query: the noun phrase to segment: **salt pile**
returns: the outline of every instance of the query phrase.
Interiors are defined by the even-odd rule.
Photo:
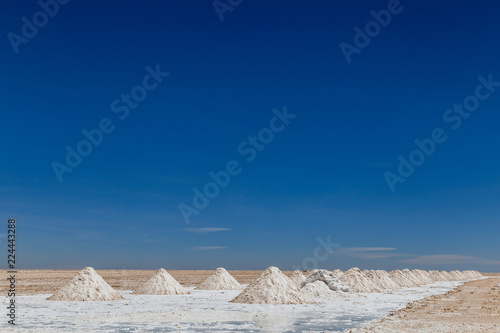
[[[467,270],[462,272],[462,274],[468,279],[472,279],[481,278],[483,275],[477,271],[470,270]]]
[[[430,277],[428,272],[423,270],[415,269],[413,270],[412,271],[413,275],[423,284],[430,284],[434,282]]]
[[[112,301],[125,299],[116,291],[91,267],[87,267],[82,270],[67,284],[59,289],[50,297],[46,300],[59,301]]]
[[[414,285],[415,286],[419,286],[423,284],[424,284],[423,281],[416,276],[408,269],[403,269],[402,272],[404,274],[408,277],[409,281],[410,279]]]
[[[350,287],[350,289],[356,292],[362,293],[381,292],[382,290],[369,279],[361,272],[359,268],[355,267],[350,269],[346,273],[345,271],[344,275],[339,279],[344,283]]]
[[[442,270],[440,273],[445,277],[447,281],[453,281],[454,279],[454,278],[449,272]]]
[[[416,286],[415,282],[404,273],[400,270],[396,270],[389,272],[390,279],[392,280],[397,284],[398,284],[400,288],[408,287],[412,287]]]
[[[429,270],[429,276],[434,282],[445,281],[446,279],[446,277],[442,275],[442,273],[436,270]]]
[[[364,271],[364,275],[381,290],[390,290],[399,289],[399,285],[394,282],[389,276],[389,275],[386,271],[380,270],[366,270],[368,271]]]
[[[480,273],[476,271],[469,270],[464,272],[472,278],[478,278],[482,277],[482,273],[481,275]]]
[[[342,282],[334,273],[327,270],[321,269],[314,269],[310,274],[301,284],[301,288],[305,287],[306,285],[314,282],[319,281],[323,282],[331,291],[337,292],[350,293],[351,289]]]
[[[303,304],[314,303],[314,300],[299,289],[292,280],[285,275],[276,267],[269,267],[260,277],[246,288],[235,298],[230,302],[234,303],[257,304]]]
[[[465,270],[467,271],[462,271],[461,273],[465,280],[466,279],[471,279],[475,278],[475,274],[471,271],[469,270]]]
[[[174,279],[165,269],[161,268],[148,280],[141,286],[135,290],[132,294],[153,295],[178,295],[189,294],[189,292]]]
[[[290,276],[290,279],[298,286],[302,285],[301,284],[306,278],[303,273],[299,270],[295,270]]]
[[[223,268],[217,268],[215,273],[208,278],[194,289],[201,290],[239,290],[243,289],[240,283],[233,277]]]
[[[337,278],[341,278],[342,277],[344,273],[339,269],[336,269],[332,271],[337,277]]]
[[[332,291],[324,282],[318,280],[311,283],[307,283],[301,290],[306,294],[313,298],[334,299],[341,297],[348,293]]]
[[[450,271],[449,274],[453,276],[454,280],[459,281],[464,280],[467,278],[462,274],[463,273],[457,270],[453,271]]]

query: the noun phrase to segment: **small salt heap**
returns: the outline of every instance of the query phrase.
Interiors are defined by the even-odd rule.
[[[362,293],[381,292],[382,290],[363,274],[359,268],[355,267],[350,269],[346,273],[345,271],[344,275],[339,279],[344,283],[349,286],[351,290],[355,292]]]
[[[399,285],[400,288],[411,287],[417,286],[416,285],[414,281],[414,280],[410,278],[404,273],[400,270],[396,270],[389,272],[389,276],[395,283]]]
[[[380,289],[383,290],[390,290],[399,289],[399,285],[395,283],[392,279],[390,279],[389,275],[386,271],[382,270],[370,270],[366,271],[363,271],[363,272],[367,279],[368,279]]]
[[[442,281],[445,279],[439,271],[435,270],[429,270],[428,273],[429,273],[429,277],[433,282],[437,282]]]
[[[313,298],[334,299],[348,295],[349,293],[332,291],[327,285],[328,284],[318,280],[313,282],[305,284],[305,286],[301,288],[303,292]]]
[[[50,297],[46,300],[59,301],[112,301],[125,299],[116,291],[91,267],[87,267],[82,270],[68,283],[57,291]]]
[[[217,268],[215,273],[208,278],[194,289],[201,290],[242,290],[243,288],[237,280],[233,277],[223,268]]]
[[[340,270],[340,269],[336,269],[332,271],[337,277],[338,278],[340,279],[344,274],[343,271]]]
[[[299,270],[296,270],[290,275],[290,279],[298,286],[302,285],[301,284],[306,278],[303,273]]]
[[[428,272],[423,270],[417,269],[413,269],[415,270],[412,270],[413,275],[423,284],[431,284],[434,282],[430,277]]]
[[[230,302],[234,303],[257,304],[303,304],[314,303],[314,300],[299,289],[291,279],[284,274],[276,267],[269,267],[260,277],[246,288],[235,298]]]
[[[325,284],[331,290],[335,292],[350,293],[352,290],[339,279],[337,277],[334,273],[324,269],[314,269],[310,274],[301,284],[301,288],[304,288],[308,284],[313,283],[317,281],[320,281]]]
[[[409,281],[410,279],[414,285],[415,286],[419,286],[423,284],[424,284],[413,272],[406,268],[407,269],[403,269],[402,272],[404,274],[408,277]]]
[[[180,295],[189,294],[189,292],[172,277],[165,269],[161,268],[148,280],[141,286],[135,290],[132,294],[155,295]]]

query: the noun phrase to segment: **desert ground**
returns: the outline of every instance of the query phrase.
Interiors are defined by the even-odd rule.
[[[172,276],[193,294],[184,296],[133,296],[129,293],[146,281],[154,274],[156,270],[97,270],[98,274],[125,297],[125,301],[109,302],[50,302],[45,299],[73,278],[79,270],[19,270],[17,276],[18,325],[16,330],[22,332],[88,332],[92,331],[115,332],[330,332],[354,332],[358,333],[379,332],[500,332],[500,274],[483,274],[490,278],[465,282],[440,282],[427,286],[408,288],[387,293],[373,293],[351,298],[322,302],[316,305],[250,305],[232,304],[228,301],[238,295],[240,291],[195,291],[194,287],[215,272],[206,270],[168,270]],[[256,280],[264,271],[229,271],[242,284],[246,285]],[[12,331],[12,328],[0,323],[0,332]],[[1,292],[6,295],[6,284],[1,284]],[[287,275],[292,275],[290,271],[282,271]]]
[[[411,303],[404,308],[365,328],[351,331],[357,333],[366,333],[375,332],[379,333],[414,332],[458,332],[496,333],[500,332],[500,274],[482,274],[492,278],[468,282],[443,295],[436,295]]]

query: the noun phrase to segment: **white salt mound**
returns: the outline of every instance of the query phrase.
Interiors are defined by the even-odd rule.
[[[389,275],[386,271],[380,270],[369,270],[365,272],[364,273],[365,277],[368,279],[380,289],[383,290],[390,290],[399,289],[399,285],[395,283],[392,279],[390,279]]]
[[[172,277],[165,269],[161,268],[148,280],[141,286],[135,290],[132,294],[153,295],[180,295],[189,294],[189,292]]]
[[[454,279],[454,278],[449,272],[442,270],[440,273],[445,277],[447,281],[453,281]]]
[[[468,270],[466,271],[464,271],[463,274],[469,278],[472,279],[479,277],[481,277],[476,275],[476,271]]]
[[[290,276],[290,279],[298,286],[302,285],[301,284],[306,278],[303,273],[299,270],[295,270]]]
[[[411,287],[412,287],[416,286],[415,281],[407,276],[408,275],[404,273],[400,270],[396,270],[389,272],[389,276],[395,283],[399,285],[400,288]]]
[[[344,274],[340,269],[336,269],[332,271],[337,277],[338,278],[340,279],[343,275]]]
[[[310,274],[301,284],[301,288],[305,287],[306,285],[314,282],[319,281],[323,282],[331,290],[337,292],[350,293],[351,289],[343,283],[341,281],[334,273],[327,270],[321,269],[314,269]]]
[[[442,272],[440,272],[436,270],[430,270],[429,272],[429,276],[434,282],[445,281],[447,280],[447,276],[443,275]]]
[[[413,275],[423,284],[430,284],[434,282],[430,277],[428,272],[423,270],[415,269],[413,270],[412,271]]]
[[[46,300],[59,301],[112,301],[125,299],[116,291],[91,267],[87,267],[82,270],[68,283],[57,291],[50,297]]]
[[[276,267],[269,267],[260,277],[246,288],[235,298],[230,302],[234,303],[257,304],[303,304],[314,303],[314,300],[299,289],[292,280],[285,275]]]
[[[243,288],[239,282],[233,277],[223,268],[217,268],[215,273],[208,278],[194,289],[201,290],[242,290]]]
[[[354,292],[363,293],[379,292],[383,291],[362,273],[359,268],[355,267],[350,269],[346,272],[344,274],[339,280],[349,286]]]
[[[462,274],[469,279],[472,279],[481,278],[483,275],[477,271],[469,270],[465,270],[467,271],[463,271]]]
[[[462,271],[461,273],[465,280],[466,279],[471,279],[475,278],[474,273],[471,272],[473,271],[467,270],[466,271]]]
[[[466,277],[460,271],[456,270],[454,271],[450,271],[449,274],[453,276],[454,280],[457,281],[466,280]]]
[[[424,284],[419,277],[416,276],[413,272],[408,269],[403,269],[402,272],[404,274],[408,277],[408,279],[412,281],[412,282],[415,286],[419,286],[423,284]]]
[[[308,283],[301,289],[304,293],[313,298],[336,299],[343,296],[343,294],[348,294],[343,292],[336,292],[331,290],[324,282],[318,280],[312,283]]]

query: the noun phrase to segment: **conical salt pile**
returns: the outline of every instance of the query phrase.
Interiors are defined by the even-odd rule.
[[[314,269],[310,274],[301,284],[301,288],[303,288],[307,285],[315,282],[320,281],[325,284],[331,290],[335,292],[344,293],[351,293],[351,289],[346,285],[339,279],[337,277],[334,273],[327,270],[321,269]]]
[[[290,276],[290,279],[298,286],[302,285],[301,284],[306,278],[303,273],[299,270],[295,270]]]
[[[473,271],[467,270],[461,272],[463,277],[466,279],[471,279],[475,278],[475,273],[474,275]]]
[[[423,284],[424,284],[413,272],[408,269],[403,269],[402,272],[404,274],[413,282],[415,286],[419,286]]]
[[[415,282],[400,270],[395,270],[390,272],[389,273],[389,277],[402,288],[407,287],[414,287],[416,286]]]
[[[352,291],[362,293],[381,292],[382,290],[363,274],[359,268],[355,267],[350,269],[346,272],[344,274],[340,279],[343,283],[349,286]]]
[[[125,299],[116,291],[91,267],[87,267],[82,270],[67,284],[59,289],[50,297],[46,300],[59,301],[112,301]]]
[[[448,277],[442,274],[443,273],[436,270],[430,270],[429,273],[430,278],[435,282],[445,281],[449,278]]]
[[[395,283],[392,279],[390,279],[389,275],[386,271],[380,270],[369,270],[365,272],[364,273],[367,279],[368,279],[378,287],[383,290],[390,290],[399,289],[399,285]]]
[[[445,277],[447,281],[453,281],[454,279],[454,278],[449,272],[442,270],[440,273]]]
[[[472,270],[469,270],[461,272],[466,276],[471,279],[475,279],[483,277],[483,275],[477,271]]]
[[[466,277],[460,271],[456,270],[454,271],[450,271],[449,274],[452,275],[455,281],[459,281],[466,280]]]
[[[153,295],[178,295],[189,294],[189,292],[172,277],[165,269],[161,268],[148,280],[141,286],[135,290],[132,294]]]
[[[303,292],[313,298],[334,299],[348,295],[352,293],[335,292],[331,290],[324,282],[317,280],[317,281],[310,283],[305,284],[305,286],[301,288]]]
[[[257,304],[301,304],[314,303],[314,300],[309,296],[304,293],[297,287],[293,281],[284,274],[276,267],[269,267],[260,277],[246,288],[235,298],[230,302],[234,303]]]
[[[337,277],[338,278],[340,279],[343,275],[344,274],[340,269],[336,269],[332,271]]]
[[[415,269],[413,270],[412,271],[413,275],[423,284],[431,284],[434,282],[430,277],[428,272],[423,270]]]
[[[197,290],[242,290],[243,288],[239,282],[233,277],[223,268],[217,268],[215,273],[206,279],[206,280],[196,287]]]

